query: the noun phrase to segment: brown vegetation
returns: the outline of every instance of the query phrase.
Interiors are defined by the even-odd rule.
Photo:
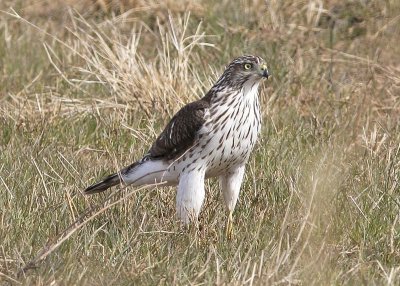
[[[0,280],[18,284],[204,284],[398,284],[400,273],[399,201],[400,185],[400,2],[392,0],[364,1],[300,1],[209,1],[73,0],[63,1],[5,0],[0,3],[0,207]],[[174,217],[174,192],[167,187],[152,191],[128,189],[111,194],[113,201],[123,201],[105,210],[102,203],[107,196],[83,197],[82,189],[100,177],[139,158],[168,120],[182,105],[204,95],[232,57],[247,53],[260,55],[266,59],[273,76],[261,89],[264,126],[259,145],[250,162],[238,207],[235,213],[236,231],[233,241],[225,241],[223,229],[226,213],[221,205],[217,183],[210,181],[199,229],[182,230]],[[44,261],[36,261],[36,268],[17,276],[22,267],[37,255],[48,240],[53,239],[75,221],[84,210],[96,205],[101,212],[75,232],[57,248],[49,248]]]

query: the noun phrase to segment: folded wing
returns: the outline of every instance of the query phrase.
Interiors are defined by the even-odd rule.
[[[184,106],[171,120],[153,144],[147,155],[153,159],[174,159],[182,154],[194,144],[198,132],[204,124],[206,111],[209,107],[209,102],[202,99]]]

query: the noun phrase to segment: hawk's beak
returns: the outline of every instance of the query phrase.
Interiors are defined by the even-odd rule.
[[[261,66],[260,64],[260,72],[261,76],[266,78],[268,79],[270,75],[269,70],[268,72],[267,66],[266,64],[262,64]]]

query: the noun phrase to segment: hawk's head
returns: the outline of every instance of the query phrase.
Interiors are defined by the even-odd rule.
[[[247,83],[255,83],[259,81],[263,78],[268,78],[270,75],[265,62],[261,57],[249,55],[244,55],[233,60],[226,68],[223,74],[219,80],[217,85],[226,87],[227,86],[234,88],[239,88],[243,87]]]

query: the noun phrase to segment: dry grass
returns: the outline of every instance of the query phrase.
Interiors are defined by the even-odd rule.
[[[257,284],[380,284],[397,285],[400,280],[399,226],[400,160],[400,5],[395,1],[277,1],[186,1],[182,4],[177,1],[31,1],[7,0],[0,4],[0,103],[0,280],[12,284],[85,284]],[[160,187],[152,191],[129,189],[111,194],[112,201],[102,204],[109,194],[90,197],[83,197],[82,189],[94,180],[131,162],[142,155],[173,113],[184,104],[202,96],[233,57],[247,53],[262,55],[268,62],[274,78],[263,85],[261,93],[264,126],[260,143],[250,161],[240,200],[235,213],[236,233],[232,241],[225,240],[223,228],[226,216],[216,182],[207,182],[207,197],[201,216],[200,229],[182,230],[176,221],[173,189]],[[83,225],[73,224],[85,210],[94,206],[91,214],[99,212]],[[17,276],[18,271],[36,256],[36,268]],[[58,237],[72,224],[70,237],[58,244],[65,236]]]

